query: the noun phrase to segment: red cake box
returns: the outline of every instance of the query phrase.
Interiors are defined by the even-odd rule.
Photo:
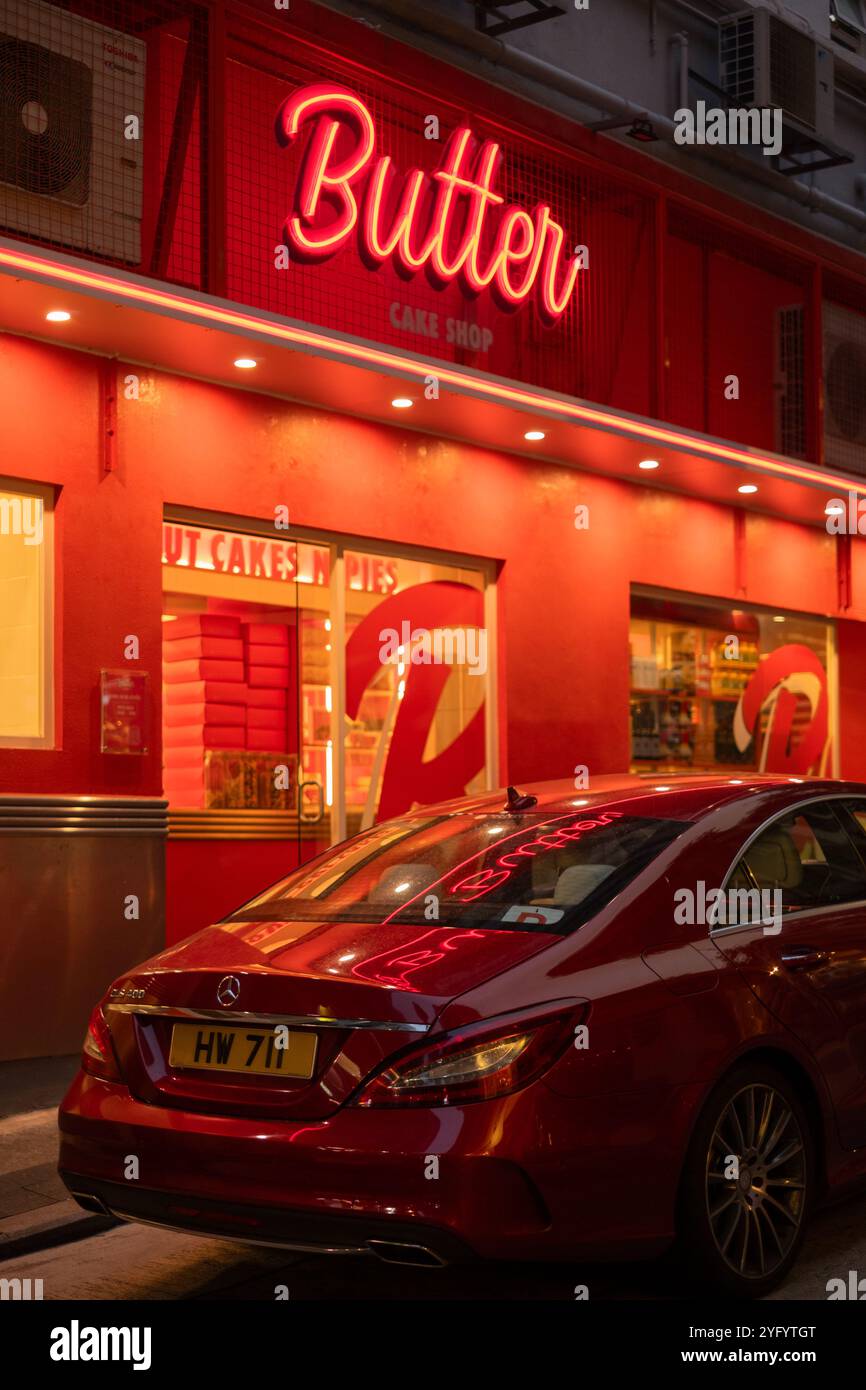
[[[164,702],[176,706],[183,704],[212,704],[246,706],[248,693],[245,681],[233,682],[190,680],[182,683],[164,686],[163,695]]]
[[[167,776],[170,771],[175,777],[178,773],[191,774],[196,772],[201,773],[204,765],[205,751],[200,744],[175,747],[171,746],[163,746],[163,763]]]
[[[164,637],[172,640],[180,638],[199,637],[231,638],[236,639],[241,637],[241,624],[238,618],[223,615],[209,614],[185,614],[172,619],[163,625]]]
[[[164,663],[163,676],[165,683],[170,685],[188,682],[212,681],[223,682],[244,682],[244,663],[240,660],[199,659]]]
[[[164,730],[163,739],[165,749],[178,748],[203,750],[208,749],[236,749],[243,748],[245,744],[245,732],[243,727],[194,724],[189,724],[177,727],[168,727]]]
[[[169,802],[177,806],[201,810],[205,804],[205,781],[204,770],[201,766],[196,770],[183,770],[167,768],[163,780],[164,793]]]
[[[251,622],[242,624],[244,632],[244,638],[247,644],[262,644],[279,647],[287,647],[289,639],[287,627],[281,624]]]
[[[245,706],[241,704],[227,704],[201,701],[185,703],[175,703],[169,699],[164,702],[163,718],[166,727],[176,727],[186,725],[207,725],[244,727],[247,717]]]
[[[285,735],[283,730],[265,729],[247,729],[247,750],[256,751],[272,752],[276,754],[281,754],[287,752],[283,746],[285,742]]]
[[[249,666],[274,666],[289,667],[289,650],[287,646],[260,644],[249,644],[245,650],[245,659]]]
[[[247,687],[247,698],[246,702],[249,710],[254,708],[287,711],[288,705],[288,694],[285,688],[268,687],[252,688]]]
[[[278,730],[284,732],[286,728],[287,718],[286,708],[259,708],[251,706],[247,711],[247,717],[246,722],[248,730]]]
[[[282,688],[288,687],[289,681],[289,672],[287,666],[256,666],[247,666],[246,680],[249,687]]]
[[[165,661],[173,661],[205,658],[216,659],[243,660],[244,644],[240,638],[201,636],[175,639],[171,633],[166,633],[163,648],[163,657]]]

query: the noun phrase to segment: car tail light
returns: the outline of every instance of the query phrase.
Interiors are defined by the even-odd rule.
[[[446,1106],[486,1100],[511,1093],[525,1086],[549,1068],[574,1040],[575,1029],[587,1012],[587,1005],[571,1003],[564,1007],[560,1004],[556,1009],[525,1011],[450,1032],[408,1049],[373,1077],[354,1103],[366,1107],[403,1106]]]
[[[82,1065],[85,1071],[104,1080],[121,1081],[122,1077],[117,1061],[109,1028],[101,1006],[97,1005],[92,1012],[83,1046],[82,1057]]]

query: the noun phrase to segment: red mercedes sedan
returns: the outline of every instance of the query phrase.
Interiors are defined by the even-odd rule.
[[[743,774],[743,778],[695,777],[654,786],[643,778],[601,778],[585,793],[554,783],[427,807],[361,834],[294,872],[223,921],[165,951],[116,981],[91,1016],[80,1070],[60,1109],[62,1177],[81,1205],[125,1219],[298,1250],[375,1255],[397,1263],[437,1265],[459,1259],[619,1258],[656,1254],[675,1243],[703,1282],[734,1296],[765,1294],[781,1281],[796,1258],[811,1208],[866,1176],[866,785]]]

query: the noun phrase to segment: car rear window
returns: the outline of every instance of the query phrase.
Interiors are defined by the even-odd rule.
[[[321,921],[406,922],[440,921],[449,924],[566,934],[593,916],[684,830],[689,822],[629,815],[609,808],[562,814],[461,814],[431,817],[415,816],[387,823],[350,840],[288,876],[236,912],[228,921],[300,919]]]

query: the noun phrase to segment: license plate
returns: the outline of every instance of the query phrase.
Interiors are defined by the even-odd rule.
[[[172,1067],[309,1079],[313,1075],[317,1039],[313,1034],[287,1030],[283,1028],[226,1027],[192,1024],[176,1024],[173,1028],[169,1060]]]

